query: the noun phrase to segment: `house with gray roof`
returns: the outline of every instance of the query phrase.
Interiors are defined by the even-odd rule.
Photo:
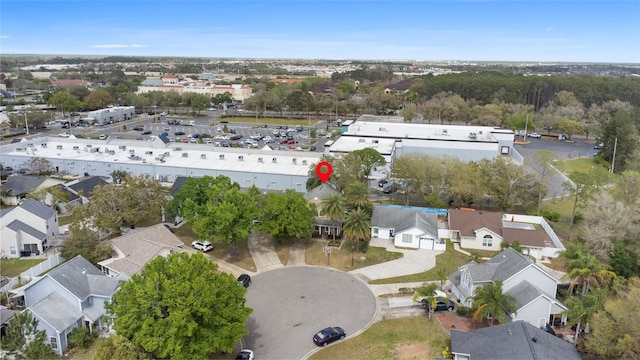
[[[47,188],[64,182],[63,181],[43,176],[14,175],[16,176],[10,176],[6,182],[0,186],[3,191],[2,200],[3,204],[14,206],[19,205],[26,197],[29,192],[43,188]]]
[[[61,355],[66,351],[68,345],[67,336],[76,327],[85,326],[92,332],[97,331],[102,324],[102,317],[105,313],[104,303],[110,300],[119,287],[119,280],[106,275],[83,257],[79,255],[56,268],[45,275],[29,284],[24,289],[24,303],[27,311],[31,312],[38,321],[38,329],[46,332],[46,340],[56,354]]]
[[[515,297],[517,312],[514,314],[507,314],[508,321],[523,320],[537,327],[543,326],[547,323],[554,323],[555,318],[568,309],[556,298],[558,280],[525,256],[510,248],[506,249],[486,262],[479,264],[473,261],[463,266],[447,277],[452,286],[451,291],[461,304],[468,307],[472,306],[472,297],[480,286],[489,283],[494,283],[498,280],[502,281],[503,293]]]
[[[163,224],[158,224],[150,227],[135,229],[126,234],[111,240],[111,245],[116,255],[98,263],[103,273],[111,277],[116,277],[127,282],[132,275],[136,274],[150,261],[158,256],[167,256],[172,253],[178,253],[186,251],[181,247],[185,244],[177,237]]]
[[[0,218],[0,257],[5,258],[18,258],[22,256],[28,256],[32,254],[39,254],[56,243],[60,236],[58,220],[58,213],[50,207],[34,199],[29,199],[19,206],[3,212]]]
[[[438,218],[436,213],[426,212],[426,208],[412,207],[401,207],[379,205],[374,206],[371,221],[371,238],[386,238],[393,239],[395,247],[436,250],[446,250],[446,240],[439,238],[438,225]]]
[[[328,183],[324,183],[307,192],[304,196],[305,200],[316,208],[317,214],[315,221],[314,234],[324,237],[328,235],[336,234],[336,236],[340,236],[342,229],[342,221],[339,220],[333,221],[322,215],[322,203],[324,199],[333,194],[342,194],[334,187]]]
[[[576,360],[581,359],[577,350],[572,344],[523,321],[516,321],[508,323],[467,331],[451,329],[451,350],[454,360]]]

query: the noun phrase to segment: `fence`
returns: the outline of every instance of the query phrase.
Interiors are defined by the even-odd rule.
[[[18,279],[30,279],[39,275],[60,264],[63,260],[59,252],[55,254],[55,255],[46,259],[42,262],[23,272],[17,277],[11,278],[8,283],[3,286],[0,291],[5,293],[13,289],[14,286],[18,283]]]

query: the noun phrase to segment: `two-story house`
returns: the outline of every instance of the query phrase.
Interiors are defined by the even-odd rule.
[[[55,210],[34,199],[29,199],[19,206],[2,212],[0,219],[0,257],[16,258],[33,254],[40,254],[50,246],[56,239],[59,235],[58,213]]]
[[[333,221],[322,215],[322,203],[324,199],[333,194],[339,194],[341,195],[339,191],[331,185],[327,183],[324,183],[312,189],[304,195],[306,201],[314,206],[317,212],[317,215],[315,219],[314,234],[324,237],[331,236],[335,233],[338,239],[342,231],[342,221],[339,220]]]
[[[553,323],[553,317],[567,310],[565,306],[556,299],[558,280],[523,255],[509,247],[485,263],[479,264],[473,261],[461,267],[456,271],[447,277],[452,286],[452,292],[463,306],[471,307],[472,297],[478,287],[488,283],[493,283],[499,280],[503,281],[503,292],[514,297],[516,301],[517,313],[506,316],[512,321],[523,320],[537,327],[542,326],[548,322]]]
[[[63,183],[64,181],[59,180],[44,176],[14,175],[16,176],[10,176],[6,182],[1,185],[2,191],[2,204],[14,206],[19,205],[26,197],[29,192],[45,188],[45,189],[55,185]]]
[[[67,335],[78,326],[85,326],[92,332],[102,325],[102,317],[105,313],[104,303],[112,299],[119,286],[119,280],[105,275],[97,268],[84,258],[79,255],[74,258],[55,268],[42,277],[27,285],[24,289],[24,301],[26,309],[31,312],[38,321],[38,330],[46,331],[47,341],[55,353],[61,355],[67,350]]]
[[[98,263],[103,273],[112,277],[117,277],[122,280],[128,280],[133,275],[137,273],[150,261],[158,256],[167,256],[172,253],[178,253],[186,251],[181,247],[185,244],[177,237],[163,224],[159,224],[146,228],[131,231],[125,235],[112,239],[111,244],[116,256],[109,258]]]

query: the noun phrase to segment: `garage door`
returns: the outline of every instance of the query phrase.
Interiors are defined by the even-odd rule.
[[[434,245],[434,240],[430,238],[420,238],[420,242],[419,247],[421,249],[433,249]]]

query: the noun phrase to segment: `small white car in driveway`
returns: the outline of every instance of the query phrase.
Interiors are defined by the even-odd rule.
[[[529,133],[528,136],[532,138],[541,138],[541,135],[539,133],[531,132],[533,133]]]
[[[212,244],[208,241],[203,241],[205,242],[199,241],[193,241],[191,245],[195,249],[205,252],[212,250],[213,248]]]

